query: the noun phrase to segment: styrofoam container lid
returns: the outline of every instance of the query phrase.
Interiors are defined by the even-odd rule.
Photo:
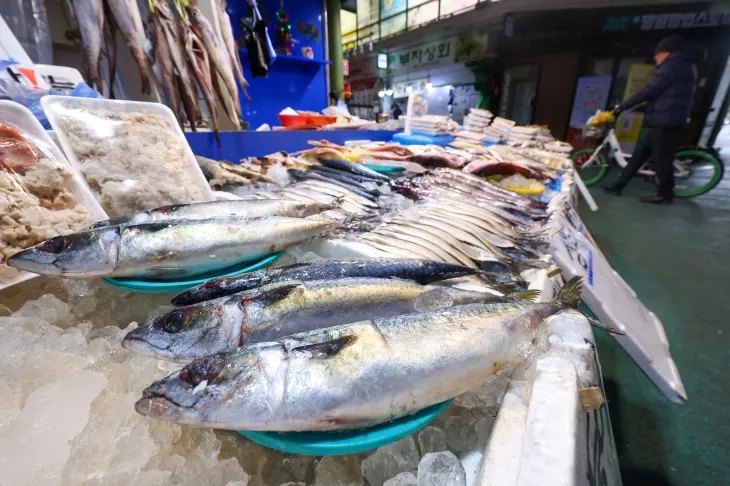
[[[73,174],[68,188],[73,194],[77,202],[88,210],[94,222],[108,219],[107,215],[96,199],[80,173],[66,158],[40,123],[27,107],[12,101],[0,100],[0,122],[12,125],[18,129],[21,133],[25,137],[40,150],[51,157],[54,161],[63,166]],[[22,271],[18,277],[8,282],[0,282],[0,290],[37,276],[33,273]]]
[[[196,160],[187,140],[174,115],[170,108],[160,103],[119,100],[111,100],[100,98],[84,98],[50,95],[41,98],[41,104],[62,148],[70,163],[80,170],[81,166],[66,131],[59,121],[64,109],[107,110],[113,112],[128,112],[147,113],[157,115],[165,119],[168,123],[172,132],[178,136],[187,155],[188,172],[199,187],[206,201],[215,201],[216,198]]]

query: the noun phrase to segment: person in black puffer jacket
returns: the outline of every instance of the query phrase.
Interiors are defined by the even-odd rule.
[[[656,49],[655,59],[657,67],[651,79],[633,96],[617,107],[614,111],[617,116],[624,111],[646,102],[644,124],[647,132],[646,137],[637,144],[627,167],[623,169],[617,182],[604,188],[611,194],[619,195],[630,180],[650,157],[659,182],[658,195],[640,198],[642,202],[657,203],[671,203],[673,199],[674,176],[673,165],[673,155],[677,130],[687,125],[697,82],[696,64],[703,61],[705,57],[704,49],[687,43],[679,36],[671,36],[660,41]]]

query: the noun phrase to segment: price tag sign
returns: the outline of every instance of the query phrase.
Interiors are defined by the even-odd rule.
[[[591,237],[584,224],[572,207],[566,205],[564,210],[557,219],[561,229],[553,235],[549,250],[555,261],[562,269],[567,278],[582,276],[584,281],[582,300],[601,321],[626,332],[626,335],[615,337],[642,369],[667,396],[672,401],[680,402],[686,399],[686,394],[679,374],[670,354],[668,341],[662,324],[655,314],[648,310],[628,284],[614,271]]]

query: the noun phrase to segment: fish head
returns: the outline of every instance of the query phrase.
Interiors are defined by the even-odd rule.
[[[129,332],[124,338],[122,342],[123,347],[140,354],[158,358],[174,360],[188,360],[212,355],[238,345],[238,343],[229,343],[230,338],[237,341],[238,332],[233,336],[226,335],[226,326],[224,326],[225,309],[222,303],[214,301],[183,307],[179,307],[165,314],[154,318],[145,324]]]
[[[7,265],[31,272],[45,275],[86,277],[106,275],[116,268],[119,251],[120,235],[120,227],[104,227],[55,237],[34,246],[21,251],[8,259]]]
[[[196,5],[190,3],[187,8],[191,22],[197,27],[204,25],[207,21],[202,12],[198,9]]]
[[[135,405],[136,411],[141,414],[182,424],[239,430],[261,430],[261,424],[270,423],[284,396],[285,376],[281,376],[281,372],[286,370],[285,353],[281,345],[274,343],[263,343],[196,360],[179,370],[149,386]]]

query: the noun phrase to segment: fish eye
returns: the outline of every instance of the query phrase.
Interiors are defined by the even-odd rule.
[[[58,254],[69,246],[70,240],[65,236],[57,236],[46,241],[40,244],[38,247],[39,250],[49,253]]]
[[[178,333],[184,328],[187,321],[185,313],[183,310],[176,310],[169,313],[162,318],[161,326],[164,331],[170,333]]]

